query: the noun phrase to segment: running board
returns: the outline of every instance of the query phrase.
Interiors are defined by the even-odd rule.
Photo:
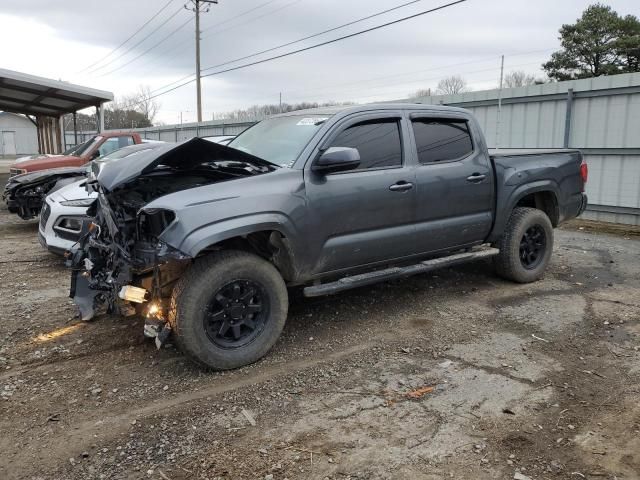
[[[342,278],[334,282],[310,286],[304,289],[304,295],[307,297],[314,297],[327,295],[354,288],[368,285],[383,281],[406,277],[446,267],[494,256],[498,254],[499,249],[487,247],[471,251],[433,259],[424,261],[414,265],[403,267],[394,267],[367,273]]]

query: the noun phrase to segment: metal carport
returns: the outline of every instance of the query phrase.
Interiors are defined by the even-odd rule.
[[[36,125],[38,134],[38,144],[40,153],[61,153],[64,149],[64,134],[63,115],[71,113],[74,119],[74,131],[76,131],[76,112],[89,107],[96,107],[98,131],[104,131],[104,109],[103,104],[114,99],[113,93],[40,77],[0,68],[0,111],[24,114]]]

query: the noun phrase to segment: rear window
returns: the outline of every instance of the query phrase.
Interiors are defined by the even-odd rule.
[[[462,158],[470,154],[473,150],[473,144],[467,122],[436,119],[412,119],[413,128],[419,160],[420,163],[428,163],[450,161]]]

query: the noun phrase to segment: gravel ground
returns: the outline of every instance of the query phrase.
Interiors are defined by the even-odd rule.
[[[88,324],[78,320],[68,296],[69,276],[60,259],[41,250],[36,240],[37,222],[24,222],[2,210],[0,214],[0,432],[0,478],[5,479],[401,479],[640,479],[640,238],[583,231],[558,230],[554,258],[545,279],[532,285],[516,285],[498,279],[487,261],[317,299],[305,299],[294,290],[288,325],[274,350],[258,364],[231,372],[210,373],[193,366],[171,345],[159,351],[142,337],[142,321],[106,316]]]

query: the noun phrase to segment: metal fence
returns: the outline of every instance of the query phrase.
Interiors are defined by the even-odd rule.
[[[126,130],[139,133],[143,139],[156,140],[170,142],[176,142],[186,140],[197,136],[201,137],[229,135],[237,135],[256,122],[254,121],[232,122],[220,120],[216,120],[207,122],[165,126],[151,127]],[[88,131],[86,132],[78,132],[78,136],[77,143],[82,143],[97,133],[94,131]],[[74,132],[65,132],[67,148],[76,144]]]
[[[590,203],[585,218],[612,222],[640,225],[640,73],[618,75],[508,89],[473,92],[455,95],[426,97],[409,100],[429,104],[459,106],[469,109],[478,118],[491,148],[515,149],[526,148],[578,148],[584,153],[590,172],[587,188]],[[196,136],[236,135],[255,123],[251,121],[235,122],[217,120],[208,122],[137,129],[143,138],[166,141],[180,141]],[[67,144],[74,145],[73,133],[67,133]],[[82,141],[89,136],[88,131],[77,140]]]

